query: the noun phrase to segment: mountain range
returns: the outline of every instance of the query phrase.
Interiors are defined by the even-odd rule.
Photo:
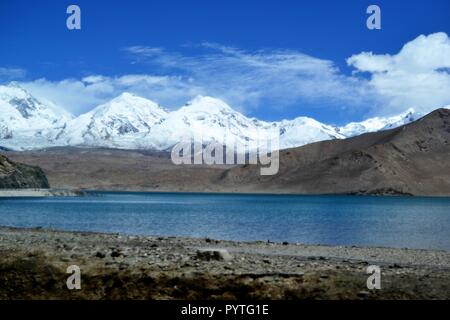
[[[244,184],[247,192],[263,190],[281,193],[320,194],[420,195],[435,196],[450,196],[450,164],[447,160],[450,156],[450,109],[440,108],[414,122],[392,129],[359,135],[348,139],[323,141],[296,148],[280,151],[280,170],[275,176],[258,176],[258,167],[249,165],[236,166],[227,170],[216,183],[225,188]]]
[[[42,168],[53,188],[71,189],[147,191],[190,192],[232,192],[303,194],[350,194],[450,196],[450,109],[439,109],[413,122],[393,129],[359,135],[351,138],[322,141],[303,146],[280,151],[279,157],[280,161],[278,174],[271,176],[261,176],[259,165],[173,165],[169,153],[144,150],[126,150],[103,148],[60,147],[47,149],[15,152],[11,151],[3,152],[12,161]]]
[[[361,122],[353,122],[341,127],[325,124],[308,117],[299,117],[292,120],[284,120],[276,122],[268,122],[246,117],[219,99],[206,96],[198,96],[177,110],[169,111],[152,101],[126,92],[82,115],[75,117],[53,103],[40,101],[28,92],[17,83],[13,82],[8,85],[0,86],[0,148],[14,150],[31,150],[62,146],[95,147],[164,151],[168,150],[177,143],[192,137],[202,136],[204,143],[214,141],[225,144],[235,140],[243,143],[256,139],[257,135],[274,129],[280,133],[280,149],[292,148],[323,140],[343,139],[366,133],[394,128],[414,121],[424,115],[411,109],[397,116],[372,118]]]

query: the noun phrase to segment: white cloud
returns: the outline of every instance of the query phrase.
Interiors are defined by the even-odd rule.
[[[411,107],[424,112],[428,112],[435,108],[450,104],[450,40],[446,33],[440,33],[422,35],[404,45],[398,54],[390,55],[386,54],[378,55],[371,52],[363,52],[348,58],[347,63],[361,72],[369,72],[371,76],[369,84],[372,89],[385,103],[385,107],[379,111],[383,113],[394,113]]]
[[[244,112],[251,108],[271,108],[295,107],[298,115],[306,114],[302,105],[317,105],[330,112],[344,107],[362,110],[371,115],[392,115],[412,107],[424,112],[450,103],[450,40],[444,32],[420,37],[409,42],[396,54],[375,54],[367,51],[354,55],[347,60],[348,64],[356,69],[349,75],[342,73],[333,61],[316,58],[293,50],[269,50],[248,51],[213,43],[202,43],[199,47],[191,48],[197,53],[192,55],[170,52],[158,47],[135,46],[124,49],[135,64],[139,63],[143,71],[148,70],[154,71],[149,73],[108,76],[92,74],[81,79],[66,79],[59,81],[50,81],[44,78],[22,84],[39,98],[46,98],[76,114],[84,112],[126,91],[132,92],[150,99],[168,108],[177,107],[199,94],[215,96],[224,100],[236,108]],[[368,73],[368,78],[362,73]]]
[[[145,62],[173,71],[177,71],[188,76],[193,79],[191,83],[203,89],[206,93],[223,99],[235,106],[242,108],[257,107],[268,102],[272,105],[284,106],[295,104],[299,106],[304,102],[323,102],[330,106],[334,104],[341,104],[351,105],[361,102],[361,99],[367,99],[367,95],[361,95],[365,90],[363,81],[357,81],[352,76],[343,76],[332,61],[320,59],[292,50],[272,50],[268,49],[250,52],[213,43],[206,42],[200,45],[204,52],[194,56],[182,55],[178,53],[167,52],[160,48],[137,46],[130,47],[125,49],[133,58],[135,62]]]
[[[106,77],[99,75],[93,75],[85,77],[82,80],[82,82],[89,84],[92,84],[104,81],[106,80]]]
[[[142,75],[127,75],[115,77],[110,77],[98,75],[91,75],[80,80],[76,79],[65,79],[61,81],[51,81],[44,78],[26,82],[21,82],[21,85],[28,90],[39,99],[44,100],[51,101],[76,115],[86,112],[98,105],[104,103],[126,91],[131,92],[155,101],[165,106],[178,106],[191,98],[204,92],[194,86],[189,84],[188,80],[179,77]]]
[[[168,108],[180,106],[197,95],[211,95],[226,101],[241,111],[268,105],[279,107],[295,104],[300,107],[303,101],[323,101],[329,108],[333,103],[354,104],[363,96],[361,93],[363,86],[353,78],[342,75],[332,61],[315,58],[296,51],[282,50],[264,50],[249,52],[212,43],[204,43],[200,46],[204,53],[191,56],[168,52],[161,48],[134,46],[126,49],[135,62],[152,64],[164,70],[165,76],[146,74],[133,74],[111,77],[93,74],[80,79],[65,79],[61,81],[50,81],[44,78],[22,83],[22,85],[39,98],[51,100],[75,114],[85,112],[125,91],[129,91],[150,99]],[[297,113],[303,114],[300,108]]]
[[[8,81],[12,79],[16,80],[21,78],[25,77],[26,73],[26,70],[20,68],[0,67],[0,81]]]

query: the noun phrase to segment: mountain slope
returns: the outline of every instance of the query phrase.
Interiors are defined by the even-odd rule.
[[[139,148],[139,138],[143,139],[143,137],[151,131],[152,127],[162,122],[167,115],[166,111],[154,102],[134,95],[129,93],[124,93],[105,104],[99,106],[93,110],[70,121],[58,136],[58,141],[57,145],[72,145],[99,146],[123,148]]]
[[[5,125],[9,126],[13,130],[24,130],[22,131],[31,130],[54,128],[62,125],[66,122],[71,119],[71,115],[64,111],[53,106],[43,104],[16,83],[13,82],[6,86],[0,86],[0,110],[2,111],[0,114],[0,120]]]
[[[0,154],[0,189],[6,189],[39,188],[49,188],[49,184],[47,179],[45,175],[41,169],[37,167],[33,167],[13,162],[4,156]]]
[[[359,122],[352,122],[337,129],[340,133],[346,137],[351,137],[359,135],[370,132],[374,132],[382,130],[386,130],[394,128],[413,122],[422,117],[424,117],[422,113],[414,112],[416,111],[411,108],[400,115],[388,117],[376,117],[372,118]]]
[[[335,127],[323,124],[311,118],[305,117],[299,117],[293,120],[284,120],[273,124],[279,129],[280,135],[280,149],[290,148],[300,146],[319,141],[335,139],[344,139],[346,136],[340,133],[338,129]]]
[[[17,84],[13,82],[6,86],[0,86],[0,145],[6,147],[13,149],[24,149],[41,148],[55,144],[53,140],[55,133],[59,131],[67,122],[71,120],[72,116],[60,108],[42,103]]]
[[[181,141],[190,141],[191,138],[197,139],[203,139],[203,142],[210,142],[215,141],[226,145],[226,137],[244,144],[247,139],[251,140],[256,139],[258,132],[263,132],[272,126],[268,123],[248,118],[233,109],[223,101],[210,97],[198,96],[179,109],[170,113],[164,121],[156,126],[152,133],[152,141],[154,141],[154,148],[160,150],[164,150],[169,148]]]
[[[241,184],[248,191],[257,191],[262,190],[306,194],[401,194],[424,195],[450,195],[450,120],[450,109],[439,109],[415,122],[393,129],[359,136],[343,140],[324,141],[297,148],[280,151],[280,170],[277,175],[261,177],[257,166],[241,166],[228,170],[218,182],[230,186]]]

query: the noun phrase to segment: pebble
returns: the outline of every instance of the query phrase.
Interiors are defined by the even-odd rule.
[[[114,258],[118,257],[123,256],[122,252],[121,252],[117,250],[113,250],[110,255],[112,255],[110,256]]]
[[[211,260],[220,261],[229,261],[233,259],[233,258],[226,249],[199,249],[196,254],[196,258],[200,260],[207,261],[213,261]]]
[[[94,255],[98,258],[104,258],[107,256],[105,254],[99,251]]]

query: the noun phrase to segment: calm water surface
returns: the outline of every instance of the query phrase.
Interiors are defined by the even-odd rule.
[[[20,227],[48,227],[67,230],[82,231],[117,232],[130,234],[199,237],[245,241],[258,240],[284,241],[314,244],[383,246],[450,250],[450,198],[369,197],[343,196],[289,196],[267,195],[227,195],[205,194],[143,193],[99,193],[91,196],[76,198],[55,197],[47,198],[0,199],[0,225]]]

